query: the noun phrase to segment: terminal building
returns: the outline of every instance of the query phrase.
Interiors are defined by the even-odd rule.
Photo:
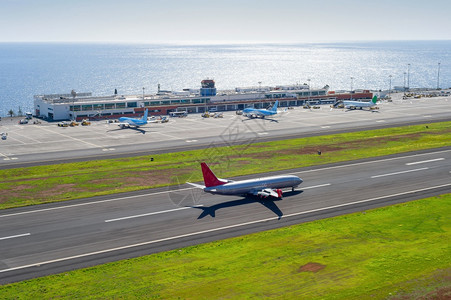
[[[34,116],[46,119],[50,121],[92,119],[105,119],[118,118],[122,116],[137,116],[142,114],[145,109],[149,109],[149,115],[167,115],[173,112],[200,113],[207,111],[228,111],[241,110],[247,107],[265,108],[271,105],[275,100],[279,100],[279,107],[301,106],[307,103],[312,105],[327,104],[332,104],[337,101],[349,99],[371,99],[373,94],[365,90],[353,93],[336,93],[329,90],[329,85],[319,89],[311,89],[307,84],[297,85],[275,86],[243,87],[232,90],[217,91],[213,79],[202,80],[200,89],[188,89],[178,92],[160,90],[160,85],[156,94],[129,95],[127,96],[114,94],[110,96],[92,96],[92,93],[77,93],[73,91],[69,94],[34,95]]]

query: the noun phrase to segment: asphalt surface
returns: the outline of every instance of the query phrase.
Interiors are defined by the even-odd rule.
[[[235,196],[209,195],[187,185],[79,200],[61,203],[5,210],[0,212],[0,283],[3,284],[103,263],[187,246],[338,215],[451,192],[451,147],[394,156],[311,168],[300,169],[261,175],[294,174],[305,180],[295,192],[286,192],[283,199],[275,201]],[[259,176],[247,176],[239,179]]]
[[[198,114],[190,115],[186,118],[171,118],[169,123],[152,123],[137,129],[120,129],[115,123],[93,122],[91,126],[57,127],[56,123],[49,123],[18,125],[17,121],[4,118],[0,122],[0,131],[9,133],[6,140],[0,140],[0,169],[67,162],[146,155],[194,149],[201,149],[217,146],[243,144],[292,138],[362,130],[451,120],[450,97],[427,98],[402,100],[402,94],[393,94],[394,102],[383,102],[378,111],[333,109],[326,105],[318,109],[305,109],[298,107],[279,112],[276,117],[268,119],[248,119],[233,112],[225,112],[223,118],[203,118]]]

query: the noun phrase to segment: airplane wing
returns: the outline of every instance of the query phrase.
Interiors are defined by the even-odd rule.
[[[270,188],[266,188],[264,189],[251,191],[251,195],[252,194],[256,196],[265,197],[265,198],[269,196],[276,197],[274,198],[279,198],[279,194],[277,192]]]

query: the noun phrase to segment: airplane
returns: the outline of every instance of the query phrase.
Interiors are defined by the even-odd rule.
[[[122,129],[126,127],[134,126],[137,128],[140,126],[146,125],[148,121],[147,120],[148,113],[148,109],[146,109],[144,115],[141,119],[125,117],[120,117],[118,126]]]
[[[359,108],[362,109],[365,107],[371,108],[375,106],[377,101],[377,96],[375,95],[370,102],[352,101],[343,101],[344,107],[348,109],[355,109]]]
[[[217,178],[207,164],[203,162],[201,166],[205,185],[201,185],[187,182],[189,184],[202,189],[207,193],[225,195],[251,195],[258,196],[262,198],[272,197],[280,199],[282,198],[282,188],[292,187],[292,191],[304,181],[302,179],[294,175],[284,175],[236,181]]]
[[[277,114],[278,100],[277,100],[271,108],[267,109],[261,109],[249,108],[245,108],[243,111],[243,115],[244,115],[250,118],[257,118],[259,117],[264,118],[267,116],[271,116]]]

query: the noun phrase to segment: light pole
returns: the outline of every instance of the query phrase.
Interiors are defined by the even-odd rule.
[[[350,77],[351,81],[351,88],[350,93],[351,97],[350,95],[350,99],[352,102],[352,97],[353,85],[353,81],[354,77]]]
[[[407,90],[410,91],[410,62],[408,65],[407,80]]]
[[[311,90],[310,83],[311,79],[307,79],[309,88],[308,105],[309,103],[310,106],[310,104],[309,101],[310,103]]]
[[[143,91],[142,98],[144,102],[144,95],[145,87],[142,88]]]
[[[439,83],[440,69],[440,64],[442,63],[438,62],[438,70],[437,85],[437,90],[439,90]]]
[[[391,83],[392,75],[389,75],[389,99],[391,99]]]
[[[408,73],[404,72],[404,97],[406,94],[406,74]]]

